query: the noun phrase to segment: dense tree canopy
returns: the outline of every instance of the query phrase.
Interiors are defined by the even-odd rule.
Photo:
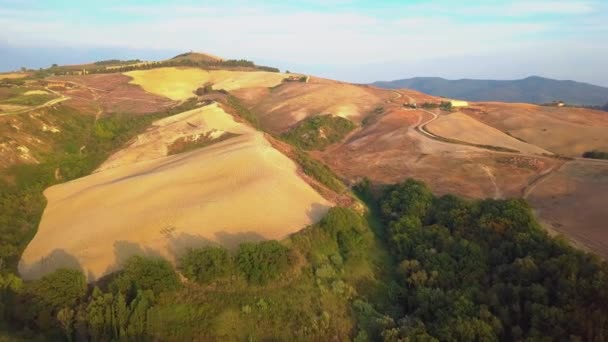
[[[191,280],[201,283],[207,283],[216,279],[229,275],[233,267],[231,255],[225,248],[217,247],[206,247],[204,248],[188,250],[181,258],[179,262],[179,268],[185,277]]]
[[[399,298],[404,314],[395,326],[386,328],[382,334],[387,341],[402,339],[478,341],[533,339],[602,341],[608,338],[608,267],[595,257],[576,250],[563,241],[550,238],[535,221],[530,209],[523,200],[489,200],[469,202],[450,195],[435,199],[422,183],[409,180],[386,190],[380,201],[392,252],[399,261],[397,268],[398,280],[403,289]]]
[[[180,281],[172,265],[166,260],[159,258],[146,258],[139,256],[132,256],[125,264],[122,271],[118,273],[112,283],[114,289],[123,293],[130,293],[134,291],[147,290],[151,290],[155,293],[159,293],[165,291],[176,290],[180,285]]]

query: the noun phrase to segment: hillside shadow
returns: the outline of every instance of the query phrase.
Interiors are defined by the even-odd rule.
[[[158,258],[162,257],[158,251],[145,247],[140,246],[138,243],[127,241],[115,241],[114,245],[115,263],[119,266],[123,266],[126,261],[133,256],[137,255],[141,256]]]
[[[329,209],[329,206],[324,205],[319,203],[312,203],[307,211],[307,215],[311,222],[311,223],[315,223],[322,219],[325,215]]]
[[[62,268],[79,270],[84,273],[86,272],[76,257],[62,249],[55,249],[49,253],[49,254],[38,261],[29,265],[20,265],[19,272],[24,279],[28,280],[32,280],[40,278],[57,270]],[[87,277],[92,276],[86,273]]]
[[[224,231],[219,231],[214,233],[219,244],[229,249],[235,249],[241,244],[245,242],[258,242],[262,241],[267,240],[266,238],[256,232],[253,231],[236,233],[232,233]]]
[[[210,240],[199,235],[195,235],[186,233],[181,233],[179,234],[172,234],[168,236],[169,243],[168,244],[168,248],[169,252],[176,260],[180,257],[187,251],[191,249],[199,248],[209,246],[216,246],[217,242]]]

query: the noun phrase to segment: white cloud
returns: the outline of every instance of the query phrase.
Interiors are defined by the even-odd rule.
[[[354,67],[368,64],[417,65],[426,61],[439,59],[444,63],[450,59],[472,56],[520,54],[524,50],[532,57],[542,55],[541,51],[552,36],[561,38],[558,43],[565,47],[582,40],[598,46],[593,53],[608,50],[587,33],[606,30],[606,19],[588,19],[584,14],[597,12],[597,4],[586,1],[566,1],[552,2],[540,1],[520,1],[492,6],[446,6],[436,3],[398,7],[380,15],[377,11],[369,13],[350,11],[297,11],[284,7],[239,7],[228,10],[220,5],[190,6],[123,6],[100,9],[102,15],[125,15],[135,17],[130,21],[105,22],[88,14],[77,17],[70,14],[0,9],[0,38],[12,44],[29,45],[60,45],[90,47],[121,47],[204,51],[230,58],[243,58],[282,62],[287,65],[321,65]],[[526,20],[527,16],[538,14],[562,14],[574,16],[570,21],[545,19],[541,21]],[[526,17],[520,20],[463,20],[458,14],[487,17],[494,16]],[[578,63],[574,54],[570,54],[572,70]],[[571,33],[567,38],[562,38],[566,33]]]

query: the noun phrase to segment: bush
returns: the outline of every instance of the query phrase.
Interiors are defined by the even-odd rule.
[[[341,193],[346,190],[345,186],[333,173],[326,165],[319,161],[318,161],[311,157],[305,152],[296,148],[294,151],[293,159],[302,169],[304,173],[313,178],[330,189],[338,193]]]
[[[160,258],[147,258],[140,256],[133,256],[127,260],[123,268],[112,282],[111,287],[116,291],[132,294],[140,290],[151,290],[157,294],[166,291],[174,290],[180,287],[180,282],[174,269],[168,261]]]
[[[257,116],[242,104],[239,99],[234,96],[230,95],[228,97],[228,104],[236,111],[238,116],[250,123],[254,128],[260,128],[260,124]]]
[[[403,216],[412,216],[424,221],[433,202],[433,195],[427,185],[422,182],[411,179],[408,179],[403,183],[391,186],[386,189],[381,202],[381,210],[383,215],[392,219],[399,218]]]
[[[608,152],[604,152],[596,150],[592,150],[594,151],[588,151],[583,153],[583,157],[585,158],[596,159],[608,159]]]
[[[80,270],[68,269],[59,269],[54,272],[47,275],[31,284],[28,292],[34,297],[39,299],[39,301],[48,306],[57,309],[65,307],[73,307],[79,300],[85,296],[87,289],[87,284],[85,276]]]
[[[293,128],[283,135],[284,139],[293,145],[306,150],[319,150],[323,149],[329,145],[340,141],[357,126],[354,123],[347,119],[329,114],[311,117],[301,121]]]
[[[4,100],[2,103],[15,105],[30,106],[37,106],[45,103],[57,97],[52,94],[35,94],[33,95],[22,95]]]
[[[278,278],[282,274],[289,270],[293,262],[293,256],[291,251],[285,246],[274,240],[257,243],[245,243],[240,245],[237,252],[236,261],[238,269],[246,278],[251,284],[263,285]]]
[[[225,248],[219,247],[206,247],[204,248],[188,250],[185,255],[180,258],[179,265],[179,269],[187,279],[200,283],[208,283],[216,279],[229,275],[232,268],[232,260],[230,254]]]

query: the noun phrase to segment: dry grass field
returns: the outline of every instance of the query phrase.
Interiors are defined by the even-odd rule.
[[[27,279],[37,278],[59,267],[77,264],[84,269],[90,281],[117,269],[123,260],[134,253],[161,255],[173,260],[182,250],[196,245],[219,244],[231,247],[241,242],[264,239],[280,239],[321,218],[331,204],[322,197],[298,176],[296,164],[271,146],[261,133],[237,123],[216,105],[209,106],[158,122],[131,145],[120,151],[98,172],[86,177],[49,188],[45,192],[48,202],[38,232],[23,254],[19,267],[20,273]],[[158,138],[164,145],[183,135],[213,129],[241,134],[198,150],[160,158]]]
[[[452,144],[431,139],[417,132],[413,127],[430,119],[431,115],[423,111],[415,110],[395,109],[388,112],[375,122],[364,127],[352,135],[344,142],[326,150],[319,155],[328,165],[346,179],[355,182],[365,177],[377,183],[388,184],[402,181],[410,177],[420,179],[428,183],[434,191],[440,194],[454,193],[473,198],[492,198],[519,197],[526,186],[536,178],[538,174],[550,168],[555,164],[555,160],[544,157],[520,156],[516,154],[497,153],[470,146]]]
[[[437,135],[448,138],[480,145],[485,145],[502,147],[522,152],[528,154],[551,154],[543,149],[516,139],[504,133],[497,129],[482,123],[461,112],[457,112],[452,114],[439,116],[439,118],[426,126],[428,131]]]
[[[243,71],[211,70],[209,71],[196,68],[175,68],[170,67],[147,70],[140,70],[124,73],[133,79],[131,83],[139,85],[148,92],[169,98],[173,100],[183,100],[195,96],[194,92],[198,88],[209,83],[213,84],[214,89],[223,89],[229,91],[245,88],[272,87],[280,84],[286,76],[285,74],[260,71]]]
[[[146,92],[139,86],[129,83],[131,78],[121,74],[115,73],[113,74],[97,74],[77,76],[65,76],[52,78],[56,80],[71,82],[75,86],[67,89],[60,90],[61,93],[70,97],[69,104],[74,107],[84,112],[90,112],[98,114],[115,113],[120,113],[143,114],[161,111],[176,103],[164,97]]]
[[[608,201],[608,163],[585,161],[573,161],[567,163],[557,171],[553,173],[535,188],[528,197],[528,201],[535,209],[544,226],[550,230],[564,235],[580,245],[596,252],[608,259],[608,212],[606,208]]]
[[[18,72],[13,72],[11,73],[0,73],[0,80],[5,79],[18,79],[27,77],[31,75],[30,73],[24,72],[26,73]]]
[[[568,156],[580,156],[583,152],[595,149],[608,150],[608,115],[604,112],[594,110],[578,108],[541,106],[526,104],[478,103],[475,111],[465,112],[474,118],[486,124],[508,133],[531,144],[541,147],[551,152]]]
[[[359,123],[368,114],[379,106],[383,106],[388,100],[396,96],[390,91],[327,80],[311,77],[309,83],[299,82],[288,82],[272,90],[264,89],[247,89],[236,91],[235,95],[243,100],[258,116],[263,126],[272,132],[281,133],[298,122],[310,116],[321,114],[331,114],[347,118],[352,121]]]

